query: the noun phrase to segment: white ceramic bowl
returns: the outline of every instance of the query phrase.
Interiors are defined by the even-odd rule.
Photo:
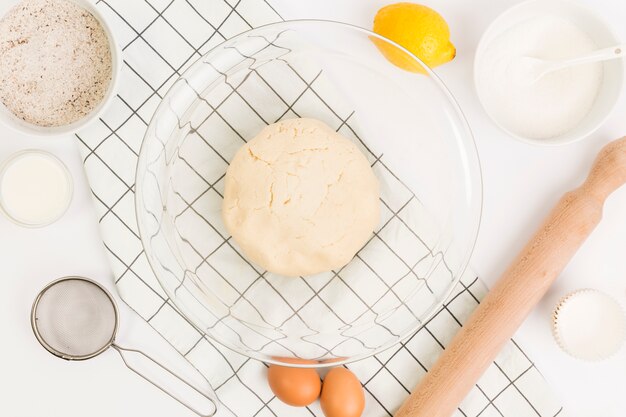
[[[524,137],[510,130],[495,118],[492,110],[485,104],[483,88],[478,80],[478,72],[484,52],[491,42],[507,30],[523,21],[537,16],[550,15],[556,15],[569,20],[586,32],[592,38],[599,48],[609,47],[621,43],[619,39],[609,27],[606,21],[592,10],[573,0],[528,0],[509,9],[496,18],[484,33],[477,47],[474,64],[474,82],[479,99],[485,110],[494,123],[511,136],[524,142],[543,145],[557,145],[575,142],[588,136],[603,124],[612,111],[619,97],[623,84],[624,65],[622,60],[607,61],[603,63],[604,70],[603,79],[598,95],[592,108],[585,118],[580,121],[578,125],[566,133],[552,138],[540,139]]]
[[[111,27],[107,24],[106,20],[95,5],[86,0],[69,0],[88,11],[98,20],[106,34],[109,42],[111,52],[112,64],[112,78],[107,92],[99,104],[91,112],[81,119],[68,125],[52,127],[44,127],[29,123],[17,117],[0,102],[0,123],[20,132],[25,134],[46,137],[60,136],[70,134],[78,131],[100,116],[116,94],[120,76],[121,62],[121,50],[113,35]],[[4,16],[12,7],[20,2],[16,0],[13,0],[0,3],[0,18]]]

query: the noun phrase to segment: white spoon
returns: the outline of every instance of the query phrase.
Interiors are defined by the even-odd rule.
[[[626,44],[623,44],[597,50],[577,57],[561,60],[545,60],[532,57],[524,56],[517,60],[511,68],[513,73],[512,75],[524,80],[529,84],[532,84],[548,74],[563,69],[584,64],[604,61],[613,59],[622,58],[626,53]]]

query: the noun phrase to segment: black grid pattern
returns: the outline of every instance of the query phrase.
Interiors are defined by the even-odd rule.
[[[110,252],[118,286],[123,298],[211,380],[227,411],[237,415],[294,415],[294,409],[287,409],[268,392],[263,379],[262,364],[214,345],[200,334],[175,308],[152,275],[139,240],[132,208],[134,191],[134,162],[137,157],[140,139],[156,104],[184,69],[209,48],[240,31],[265,22],[259,21],[259,15],[276,21],[280,17],[262,0],[216,1],[185,0],[132,2],[133,7],[112,0],[98,2],[102,10],[108,13],[117,32],[124,34],[124,59],[125,82],[114,106],[101,120],[101,124],[79,134],[86,167],[100,214],[105,245]],[[455,332],[469,310],[476,304],[483,287],[476,278],[461,284],[462,288],[424,328],[398,348],[350,365],[364,383],[368,396],[368,415],[391,415],[401,400],[442,349],[450,333]],[[511,369],[511,360],[498,360],[491,371],[500,377],[488,374],[469,398],[459,411],[459,415],[548,416],[557,415],[560,411],[554,402],[537,396],[547,391],[536,387],[537,381],[544,384],[537,371],[517,346],[510,347],[514,361],[528,361]],[[276,119],[299,116],[297,102],[310,94],[325,102],[315,89],[320,73],[311,78],[301,77],[303,91],[296,97],[285,97],[274,91],[286,108]],[[214,192],[219,195],[222,176],[208,181],[203,193],[183,202],[179,215],[195,210],[198,215],[203,212],[195,208],[207,193]],[[232,88],[223,102],[235,96],[266,124],[275,120],[254,107],[237,88]],[[153,35],[166,29],[180,37],[176,53],[171,55],[163,39]],[[338,119],[337,129],[343,133],[356,135],[349,125],[353,114],[339,114],[328,108]],[[401,221],[399,214],[414,199],[412,195],[400,208],[386,207],[385,226],[393,221]],[[343,281],[340,274],[332,274],[321,287],[310,288],[316,299],[331,282]],[[208,33],[203,37],[181,24],[195,19]],[[207,263],[213,252],[200,253],[198,268]],[[272,283],[250,265],[256,275],[253,282]],[[227,247],[236,251],[229,239],[222,236],[222,242],[215,250]],[[524,414],[515,400],[515,392],[531,412]],[[380,155],[371,154],[372,164],[384,168]],[[412,367],[417,371],[403,379],[401,371]],[[314,405],[303,414],[322,415]],[[262,71],[254,71],[261,83],[271,86],[263,77]],[[387,285],[386,292],[397,298],[392,285]],[[199,124],[195,132],[202,143],[202,129]],[[226,163],[229,158],[216,151],[217,157]],[[206,103],[214,106],[218,118],[220,103]],[[213,7],[216,13],[206,14],[207,7]],[[150,63],[150,67],[142,67],[141,61]],[[517,404],[516,409],[509,411],[510,404]],[[245,290],[237,295],[245,300]],[[372,269],[364,260],[365,268]]]

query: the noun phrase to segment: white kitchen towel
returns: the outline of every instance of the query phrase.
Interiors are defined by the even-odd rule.
[[[143,136],[150,118],[164,94],[186,68],[212,47],[241,32],[282,18],[265,0],[101,0],[96,3],[112,26],[123,51],[123,64],[120,90],[112,105],[99,121],[77,135],[98,213],[103,240],[111,259],[117,287],[123,300],[149,323],[184,356],[206,376],[213,386],[222,404],[220,415],[253,416],[322,415],[318,404],[299,409],[286,406],[273,396],[265,380],[266,365],[212,343],[179,314],[158,283],[147,261],[138,233],[134,209],[134,185],[136,161]],[[484,284],[470,272],[466,272],[461,282],[443,309],[422,329],[402,344],[370,358],[348,365],[363,383],[367,398],[365,416],[391,416],[411,389],[426,372],[486,292]],[[458,416],[546,417],[560,415],[561,407],[537,369],[515,342],[511,341],[458,409]],[[320,106],[327,106],[313,82],[307,86],[320,100]]]

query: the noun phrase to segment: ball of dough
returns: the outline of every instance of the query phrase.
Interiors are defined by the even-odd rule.
[[[303,276],[341,268],[346,265],[370,238],[379,221],[379,184],[367,159],[354,144],[323,123],[313,119],[300,118],[281,121],[266,127],[255,137],[238,150],[226,173],[222,215],[227,229],[249,259],[271,272],[287,276]]]

